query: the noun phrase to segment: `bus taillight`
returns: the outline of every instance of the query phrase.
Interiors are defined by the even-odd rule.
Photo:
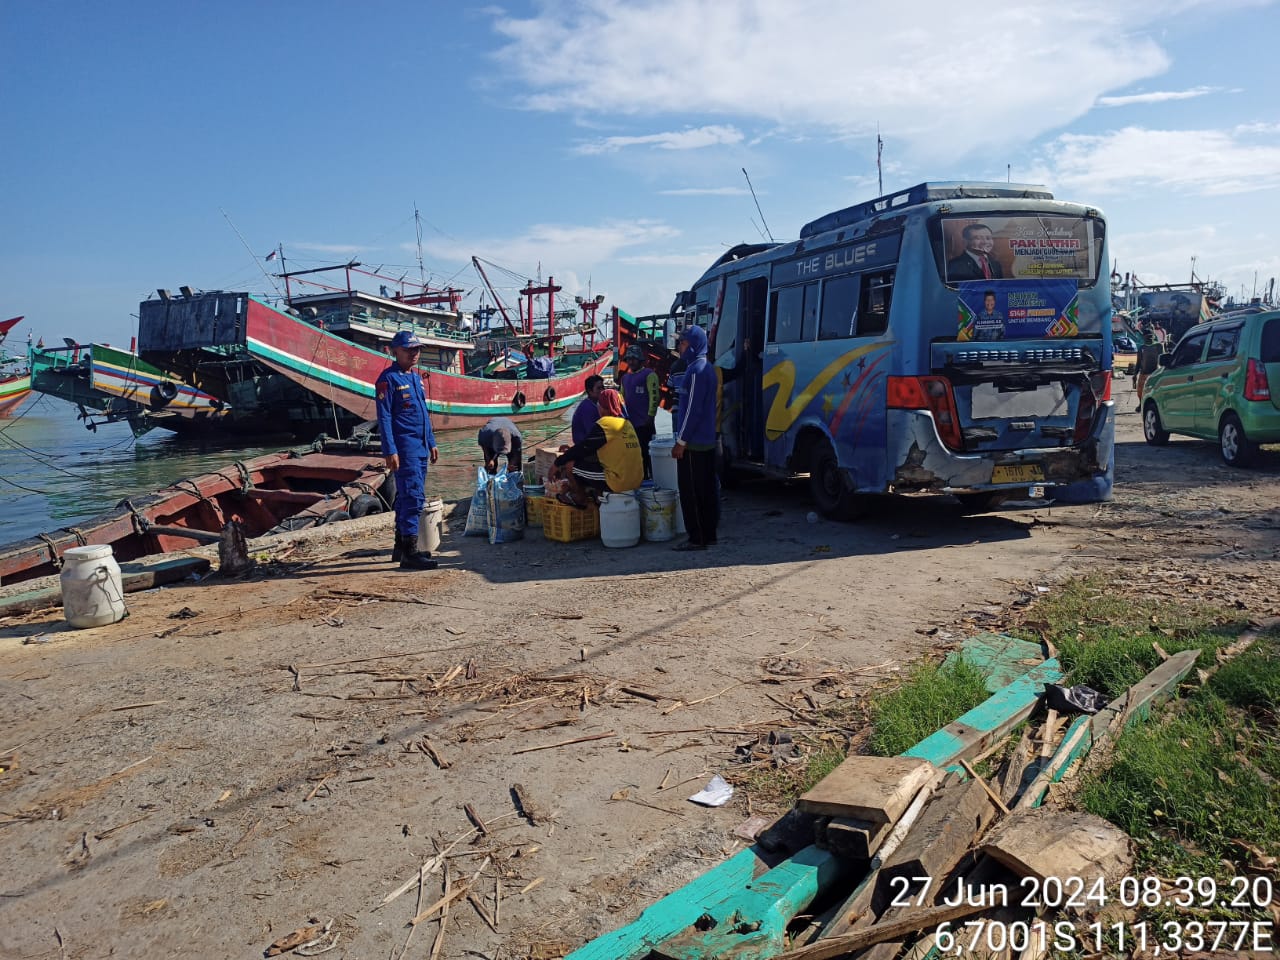
[[[963,450],[963,442],[951,384],[946,378],[934,376],[889,376],[887,380],[887,406],[891,409],[927,410],[932,413],[939,435],[946,446],[954,450]]]
[[[1088,389],[1081,389],[1075,427],[1073,433],[1073,442],[1078,444],[1086,440],[1091,433],[1095,416],[1100,405],[1111,399],[1112,377],[1110,370],[1090,375],[1088,382]]]

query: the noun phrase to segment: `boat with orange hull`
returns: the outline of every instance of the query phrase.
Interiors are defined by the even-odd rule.
[[[79,524],[0,546],[0,583],[13,583],[58,573],[65,549],[88,544],[110,544],[117,560],[130,560],[218,541],[225,524],[234,521],[251,537],[385,511],[394,494],[381,488],[388,475],[378,451],[355,441],[329,442],[320,449],[282,452],[236,462],[214,472],[177,481],[153,493],[120,501],[112,511]]]

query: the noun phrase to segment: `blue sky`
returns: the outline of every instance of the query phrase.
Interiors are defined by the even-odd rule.
[[[592,0],[484,6],[441,2],[68,2],[0,3],[0,98],[6,147],[1,154],[0,318],[21,314],[45,338],[127,340],[139,301],[160,286],[272,292],[262,257],[280,243],[292,268],[353,258],[417,277],[414,204],[423,217],[423,260],[430,279],[479,293],[472,254],[527,277],[554,275],[568,296],[593,292],[636,314],[660,312],[728,245],[759,239],[764,228],[741,172],[748,170],[770,232],[785,239],[818,215],[876,195],[875,134],[884,136],[885,191],[932,179],[1002,179],[1047,183],[1059,197],[1096,204],[1109,216],[1114,262],[1147,282],[1188,280],[1192,267],[1237,294],[1280,274],[1280,72],[1274,52],[1280,9],[1272,2],[1158,0],[981,6],[917,0],[889,4],[737,0]]]

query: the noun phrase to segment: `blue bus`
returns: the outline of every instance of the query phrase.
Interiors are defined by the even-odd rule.
[[[1097,208],[1056,200],[1044,187],[1011,183],[942,182],[922,184],[825,215],[804,226],[796,241],[739,245],[726,252],[672,305],[682,324],[699,323],[711,334],[710,356],[723,378],[721,433],[726,467],[744,466],[787,476],[806,474],[820,512],[831,518],[853,519],[868,508],[868,494],[953,494],[971,511],[990,510],[1011,497],[1044,496],[1075,502],[1109,499],[1113,474],[1114,420],[1111,396],[1111,308],[1105,222]]]

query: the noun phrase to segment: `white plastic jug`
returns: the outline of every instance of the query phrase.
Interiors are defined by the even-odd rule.
[[[657,488],[643,488],[637,493],[642,513],[642,526],[645,540],[658,542],[674,539],[676,526],[675,519],[678,512],[677,494],[672,490]]]
[[[674,437],[670,435],[654,436],[650,443],[649,448],[652,465],[654,486],[678,491],[677,462],[672,456],[672,450],[674,446]]]
[[[434,554],[439,548],[441,543],[441,533],[443,518],[443,500],[439,498],[431,498],[426,500],[419,519],[419,529],[417,541],[417,550]]]
[[[634,494],[628,493],[608,493],[601,496],[599,512],[601,539],[605,547],[618,548],[633,547],[639,542],[641,534],[641,509]]]
[[[126,614],[120,568],[114,559],[111,545],[76,546],[65,551],[60,579],[65,620],[74,628],[89,628],[108,625],[120,621]]]

